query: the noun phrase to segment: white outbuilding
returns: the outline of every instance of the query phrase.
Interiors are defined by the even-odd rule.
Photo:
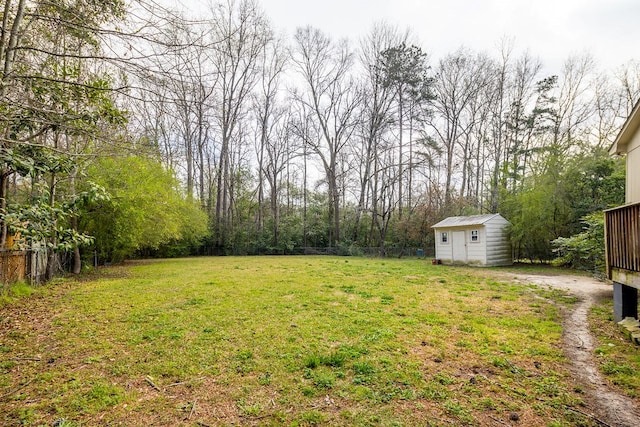
[[[483,266],[501,266],[513,264],[511,247],[508,232],[510,222],[499,214],[489,214],[487,215],[478,215],[449,217],[431,227],[435,230],[435,249],[436,259],[445,264],[465,264]]]

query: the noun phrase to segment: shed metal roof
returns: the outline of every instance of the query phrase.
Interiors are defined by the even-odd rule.
[[[499,214],[486,214],[484,215],[458,216],[453,217],[449,217],[439,222],[430,228],[456,227],[482,225],[491,219],[502,216]]]

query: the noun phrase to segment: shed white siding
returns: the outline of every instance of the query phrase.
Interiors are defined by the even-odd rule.
[[[444,231],[448,233],[447,242],[443,242],[441,234],[443,231],[442,229],[435,229],[436,234],[435,239],[436,240],[435,247],[436,258],[442,260],[451,260],[453,259],[451,239],[451,235],[450,230]]]
[[[508,230],[509,222],[501,216],[498,219],[485,223],[485,229],[487,234],[486,243],[486,251],[487,255],[486,260],[486,265],[497,266],[509,265],[513,264],[512,251],[509,239]]]
[[[436,258],[447,264],[451,263],[458,264],[468,264],[484,266],[512,265],[512,253],[507,230],[510,223],[497,213],[492,215],[478,215],[466,217],[450,217],[433,226],[435,233],[435,240]],[[447,241],[443,242],[442,233],[447,233]],[[472,239],[473,234],[477,235],[477,240]]]
[[[472,264],[478,264],[482,265],[486,264],[487,260],[486,246],[485,244],[487,240],[485,227],[470,227],[466,232],[466,241],[468,249],[468,262]],[[478,232],[478,239],[475,241],[472,240],[471,234],[474,229]]]

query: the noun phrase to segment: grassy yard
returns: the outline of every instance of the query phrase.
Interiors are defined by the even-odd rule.
[[[593,307],[589,315],[589,322],[593,333],[596,338],[595,358],[601,373],[616,387],[623,393],[632,398],[640,399],[640,350],[637,345],[632,344],[630,339],[621,332],[621,328],[613,322],[613,300],[600,301]]]
[[[581,413],[582,389],[573,383],[562,353],[558,304],[572,303],[560,294],[496,280],[488,270],[435,266],[424,260],[403,260],[324,257],[225,257],[151,261],[98,270],[79,281],[63,281],[0,309],[0,425],[92,426],[97,425],[174,425],[197,426],[240,425],[550,425],[591,425]]]

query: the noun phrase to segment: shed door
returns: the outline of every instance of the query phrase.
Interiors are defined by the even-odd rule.
[[[467,263],[467,251],[465,235],[465,231],[452,231],[452,257],[454,262],[460,262]]]

